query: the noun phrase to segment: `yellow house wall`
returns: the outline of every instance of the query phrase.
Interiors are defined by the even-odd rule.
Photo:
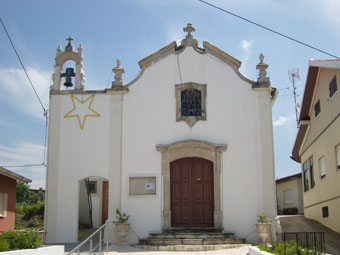
[[[304,143],[302,151],[300,151],[301,157],[301,165],[303,168],[303,164],[309,157],[313,156],[314,164],[314,173],[315,187],[303,193],[305,217],[316,220],[335,231],[340,232],[340,170],[337,170],[336,147],[340,142],[340,120],[339,116],[340,110],[340,97],[339,93],[340,85],[340,70],[321,69],[317,83],[310,114],[311,120],[307,137]],[[335,73],[337,76],[337,82],[338,90],[332,98],[329,98],[329,84]],[[325,159],[326,171],[326,176],[321,179],[320,167],[319,160],[323,155]],[[314,109],[314,105],[320,98],[321,110],[319,115],[315,118]],[[322,218],[322,207],[328,206],[329,218]]]
[[[290,208],[295,207],[299,209],[298,213],[303,213],[303,205],[302,200],[303,199],[299,198],[299,193],[301,196],[301,191],[300,193],[299,188],[301,188],[301,178],[296,178],[294,179],[279,183],[276,185],[277,189],[278,210],[281,211],[286,208]],[[289,188],[292,192],[292,203],[285,203],[284,192],[285,190],[289,190]]]

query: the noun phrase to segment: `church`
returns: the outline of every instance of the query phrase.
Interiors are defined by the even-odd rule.
[[[274,165],[272,118],[272,108],[277,92],[271,85],[266,70],[268,66],[264,61],[264,56],[260,53],[257,81],[250,80],[240,73],[240,61],[205,40],[201,47],[193,36],[195,29],[190,23],[183,29],[186,35],[179,46],[175,41],[139,61],[140,72],[136,78],[127,84],[123,82],[124,67],[119,58],[113,70],[114,78],[111,88],[100,90],[86,90],[82,44],[75,50],[70,39],[64,50],[58,45],[55,61],[55,69],[50,94],[48,157],[46,180],[46,204],[45,223],[46,243],[63,243],[78,242],[78,229],[89,227],[95,228],[105,223],[107,219],[115,219],[116,208],[130,216],[129,221],[134,232],[128,235],[128,243],[137,243],[139,238],[146,238],[152,230],[160,232],[170,228],[216,228],[234,232],[237,237],[245,238],[247,242],[256,243],[258,239],[256,229],[257,214],[263,211],[273,219],[276,215],[275,174]],[[75,68],[66,67],[66,62],[72,62]]]

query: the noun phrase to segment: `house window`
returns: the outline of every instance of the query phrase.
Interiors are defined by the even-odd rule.
[[[290,188],[289,190],[285,190],[283,191],[284,193],[284,203],[287,204],[293,203],[293,198],[292,191]]]
[[[329,216],[328,207],[329,206],[324,206],[326,207],[322,207],[322,216],[323,218],[327,218]]]
[[[329,85],[330,98],[334,95],[337,90],[337,85],[336,76],[335,74]]]
[[[320,105],[320,100],[318,100],[314,107],[315,115],[316,118],[319,114],[321,110]]]
[[[0,217],[7,217],[7,202],[8,194],[6,193],[0,193]]]
[[[322,178],[326,177],[326,173],[325,160],[324,156],[322,156],[319,160],[320,173],[320,177]]]
[[[304,190],[305,192],[309,190],[309,181],[308,170],[308,166],[307,161],[303,163],[303,169],[304,185]]]
[[[97,181],[89,181],[88,183],[89,193],[97,193]]]
[[[176,120],[177,122],[181,121],[185,121],[192,128],[196,122],[200,120],[206,120],[206,85],[190,82],[189,83],[179,84],[175,85],[176,105]]]
[[[314,172],[314,170],[313,157],[311,156],[309,159],[309,163],[310,177],[311,187],[312,189],[315,185]]]
[[[201,93],[199,90],[193,89],[189,89],[187,90],[183,90],[181,93],[181,116],[201,116],[201,112],[202,108],[201,103]]]
[[[337,163],[337,169],[340,170],[340,145],[339,143],[336,147],[336,156],[337,160],[336,165]]]

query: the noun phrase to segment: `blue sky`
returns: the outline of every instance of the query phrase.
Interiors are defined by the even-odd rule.
[[[49,88],[53,71],[56,49],[59,43],[64,47],[68,36],[73,36],[75,48],[82,42],[84,50],[84,62],[86,77],[85,89],[103,89],[111,85],[113,78],[111,69],[115,66],[116,58],[120,57],[125,70],[124,83],[131,81],[139,72],[138,61],[175,40],[179,43],[186,35],[181,29],[190,21],[196,29],[194,36],[201,46],[203,40],[208,41],[243,62],[240,71],[249,79],[256,80],[256,65],[259,61],[258,57],[261,52],[265,57],[265,62],[269,64],[268,75],[271,79],[272,85],[278,88],[279,96],[273,108],[274,142],[276,177],[283,177],[300,171],[300,166],[289,158],[297,131],[295,117],[293,96],[287,88],[292,86],[288,78],[288,69],[299,68],[301,80],[296,82],[299,103],[301,102],[308,66],[308,60],[331,58],[326,55],[283,38],[217,10],[196,0],[115,0],[50,1],[42,0],[29,1],[11,0],[0,0],[0,15],[46,108],[48,108]],[[43,163],[45,121],[42,109],[29,84],[2,27],[0,29],[0,166]],[[284,0],[208,0],[214,4],[338,56],[340,55],[339,43],[340,39],[339,24],[340,1],[336,0]],[[7,168],[33,180],[32,188],[45,187],[45,167],[25,167],[23,168]]]

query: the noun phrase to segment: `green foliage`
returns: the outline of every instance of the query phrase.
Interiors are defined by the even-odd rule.
[[[258,222],[261,223],[269,223],[273,222],[273,220],[267,217],[264,211],[260,212],[262,213],[258,213]]]
[[[126,215],[125,213],[121,213],[119,209],[117,207],[116,212],[116,219],[117,221],[115,222],[119,223],[123,223],[127,222],[130,216],[131,215]]]
[[[276,255],[297,255],[295,254],[303,255],[316,254],[314,250],[309,250],[309,251],[300,246],[297,246],[297,245],[296,241],[292,240],[286,242],[286,254],[285,251],[285,244],[283,243],[274,243],[271,245],[266,245],[268,244],[263,245],[259,245],[258,247],[261,251],[265,251]]]
[[[40,203],[32,204],[28,205],[23,208],[24,219],[28,220],[34,216],[39,215],[44,215],[44,202],[38,202]]]
[[[7,241],[6,240],[2,240],[0,237],[0,252],[7,251],[11,250],[10,249],[10,247]]]
[[[294,207],[290,207],[292,208],[287,208],[283,209],[282,213],[285,215],[296,215],[298,212],[298,208]]]
[[[0,243],[4,241],[9,245],[9,250],[33,249],[40,247],[41,243],[39,235],[31,232],[15,232],[10,231],[6,232],[3,232],[1,236],[0,237]]]
[[[29,202],[30,196],[31,196],[33,192],[29,190],[29,185],[22,182],[17,182],[16,189],[16,202],[19,203],[25,203]]]
[[[18,182],[16,188],[16,203],[19,204],[26,204],[39,203],[44,201],[45,194],[44,193],[42,190],[40,190],[36,192],[31,191],[29,188],[28,184],[26,184],[22,182]]]

